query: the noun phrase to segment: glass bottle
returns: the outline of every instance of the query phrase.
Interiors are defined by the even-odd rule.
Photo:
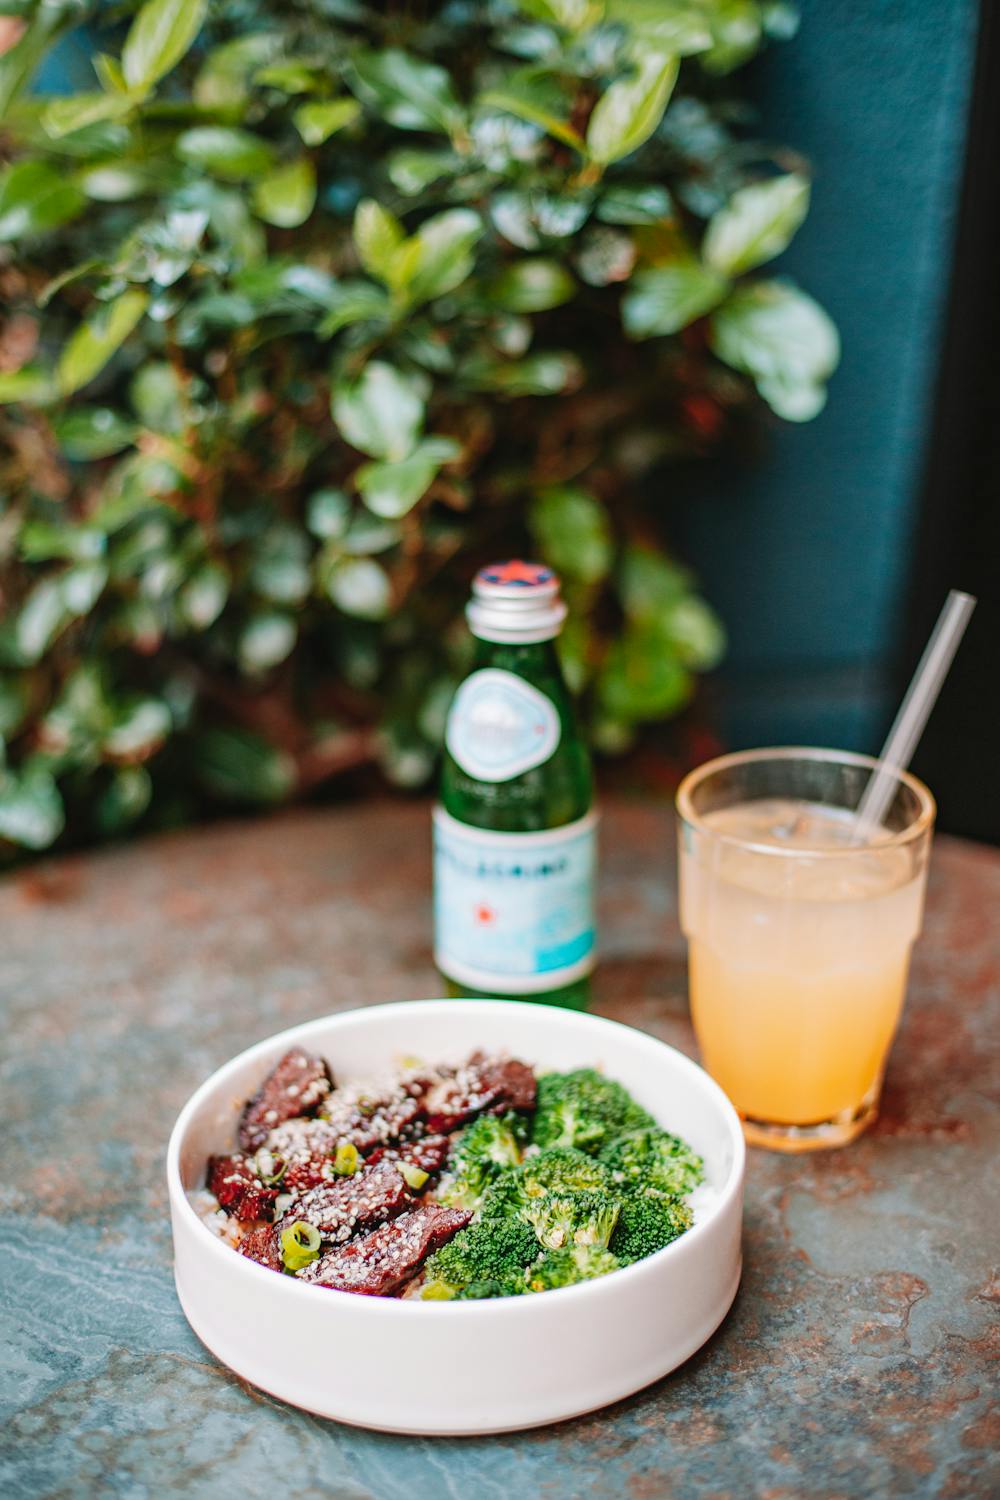
[[[540,564],[512,561],[484,567],[476,576],[466,618],[477,643],[473,667],[457,691],[449,712],[439,802],[434,814],[435,959],[451,995],[529,999],[579,1009],[586,1007],[595,954],[594,903],[596,828],[590,760],[559,665],[555,643],[566,614],[555,573]]]

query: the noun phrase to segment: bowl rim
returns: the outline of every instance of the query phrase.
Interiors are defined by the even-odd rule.
[[[626,1032],[651,1050],[663,1050],[708,1093],[726,1124],[732,1150],[729,1173],[704,1216],[668,1246],[611,1274],[542,1293],[548,1306],[552,1296],[584,1298],[608,1294],[608,1288],[628,1276],[634,1286],[642,1276],[649,1277],[671,1257],[689,1253],[742,1188],[745,1172],[746,1144],[738,1114],[723,1091],[704,1069],[677,1049],[638,1028],[600,1016],[543,1006],[536,1002],[499,999],[436,999],[385,1002],[328,1014],[276,1032],[236,1054],[211,1073],[187,1100],[174,1124],[167,1147],[166,1172],[170,1206],[201,1233],[206,1253],[224,1256],[234,1275],[252,1277],[247,1288],[269,1286],[280,1296],[310,1297],[312,1307],[319,1308],[318,1293],[331,1305],[344,1307],[346,1298],[354,1308],[368,1307],[371,1316],[406,1318],[449,1317],[480,1318],[494,1316],[501,1311],[516,1317],[531,1316],[525,1310],[536,1303],[537,1297],[509,1297],[461,1301],[404,1299],[366,1296],[333,1288],[315,1286],[284,1275],[276,1284],[274,1272],[239,1254],[235,1247],[214,1234],[191,1203],[180,1175],[180,1152],[192,1120],[205,1101],[224,1085],[226,1076],[248,1062],[273,1051],[276,1042],[294,1046],[333,1023],[374,1015],[444,1012],[471,1007],[508,1010],[512,1008],[574,1027],[603,1032]]]

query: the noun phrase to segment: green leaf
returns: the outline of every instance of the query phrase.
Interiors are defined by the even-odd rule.
[[[316,329],[317,336],[321,338],[330,337],[341,329],[355,323],[370,320],[382,320],[388,318],[391,312],[391,305],[385,292],[368,282],[359,280],[347,280],[337,284],[328,300],[329,310]]]
[[[600,672],[597,687],[598,702],[605,713],[612,719],[626,724],[659,719],[677,712],[689,701],[693,685],[692,678],[673,650],[668,636],[658,624],[641,623],[627,627],[623,635],[613,642]]]
[[[535,541],[545,560],[566,578],[589,584],[596,583],[606,576],[612,559],[612,533],[607,513],[602,503],[582,487],[568,485],[544,489],[530,505],[528,520]]]
[[[710,345],[721,360],[752,377],[761,395],[778,415],[792,421],[806,421],[818,414],[825,402],[824,383],[839,363],[839,338],[832,320],[814,300],[787,281],[765,281],[737,288],[713,315],[710,327]]]
[[[579,133],[558,111],[567,104],[565,98],[551,80],[540,78],[533,69],[519,69],[509,75],[500,86],[491,88],[482,94],[477,102],[481,107],[507,113],[534,125],[583,154],[586,150],[585,142]]]
[[[137,290],[129,290],[108,304],[79,326],[63,349],[56,370],[56,380],[60,393],[65,396],[83,387],[96,376],[122,344],[143,316],[149,301],[147,294]]]
[[[424,404],[413,382],[387,363],[372,360],[365,367],[360,377],[352,382],[343,382],[334,389],[331,406],[333,418],[346,442],[372,457],[394,461],[407,457],[413,449],[423,420]]]
[[[101,749],[106,757],[114,761],[129,762],[145,760],[160,747],[171,731],[172,721],[169,709],[161,700],[150,697],[136,697],[128,700],[118,708],[113,726],[102,742]]]
[[[628,618],[635,621],[647,621],[659,619],[671,608],[691,592],[692,578],[689,571],[674,562],[664,554],[650,547],[631,545],[624,550],[619,577],[619,592],[623,609]]]
[[[363,199],[358,203],[353,222],[353,239],[360,263],[369,274],[391,285],[393,266],[397,253],[405,238],[405,231],[397,218],[374,199]]]
[[[397,48],[390,48],[383,51],[357,53],[354,58],[352,84],[363,102],[368,104],[389,124],[402,129],[439,131],[451,135],[461,131],[464,126],[464,115],[453,93],[449,75],[444,69],[416,58]]]
[[[33,366],[24,366],[20,370],[9,372],[0,372],[0,405],[22,402],[29,404],[45,404],[54,394],[52,379],[47,373]]]
[[[423,191],[434,182],[454,171],[458,160],[454,154],[446,151],[423,151],[415,149],[403,148],[393,153],[388,159],[386,166],[389,178],[398,191],[407,196],[415,196]]]
[[[136,435],[136,425],[112,409],[105,407],[78,407],[54,419],[52,425],[56,440],[63,453],[73,461],[85,462],[103,458],[120,451],[133,443]]]
[[[293,122],[306,145],[319,146],[335,133],[352,123],[361,114],[360,106],[355,99],[339,99],[330,101],[315,101],[303,104],[296,109],[293,115]]]
[[[729,276],[735,276],[773,258],[784,250],[807,214],[810,194],[810,182],[800,174],[792,173],[745,187],[735,192],[729,202],[713,216],[708,226],[703,246],[703,254],[708,265]]]
[[[5,119],[21,92],[28,84],[49,48],[60,32],[78,20],[75,8],[61,0],[37,0],[37,4],[25,5],[27,24],[21,34],[0,57],[0,120]],[[12,6],[8,5],[4,9],[13,12]]]
[[[552,351],[530,355],[526,358],[507,362],[493,361],[476,361],[462,371],[466,379],[473,388],[492,391],[510,397],[537,395],[557,395],[577,386],[582,381],[582,368],[579,360],[573,353]]]
[[[285,228],[293,228],[305,222],[312,212],[316,199],[316,178],[315,169],[310,159],[304,156],[270,171],[256,184],[253,193],[253,207],[258,216],[274,226]]]
[[[48,561],[54,559],[89,561],[102,556],[105,550],[106,540],[102,532],[96,528],[83,524],[56,524],[37,518],[24,522],[18,538],[18,551],[21,558],[28,562]]]
[[[761,12],[757,0],[714,0],[706,16],[712,30],[713,44],[710,50],[702,56],[701,62],[707,73],[726,74],[744,63],[757,52],[762,40]]]
[[[613,82],[594,106],[587,129],[586,147],[591,159],[606,165],[630,155],[653,133],[662,118],[678,76],[679,62],[678,57],[651,52],[643,54],[637,64],[635,76]]]
[[[548,22],[574,33],[592,28],[600,21],[605,9],[604,0],[519,0],[520,9],[543,21]]]
[[[683,56],[706,52],[713,44],[713,34],[708,22],[705,6],[694,0],[607,0],[607,20],[627,26],[634,41],[658,51]]]
[[[148,88],[173,69],[190,48],[202,26],[207,8],[207,0],[146,0],[132,22],[122,50],[122,69],[126,83],[132,88]]]
[[[681,257],[671,263],[642,270],[635,275],[622,300],[622,320],[625,331],[633,340],[675,333],[706,313],[719,303],[729,289],[726,279],[692,257]]]
[[[350,499],[346,493],[338,489],[328,488],[316,491],[310,497],[307,505],[306,524],[313,535],[323,540],[338,539],[344,535],[348,525],[352,508]]]
[[[705,672],[714,669],[722,659],[726,648],[726,635],[721,622],[705,601],[696,596],[690,595],[677,601],[663,618],[663,628],[681,662],[691,670]]]
[[[272,746],[259,736],[247,731],[220,728],[206,731],[195,742],[195,765],[202,780],[212,792],[229,800],[245,803],[268,804],[285,800],[295,787],[297,776],[295,764],[290,756]]]
[[[181,590],[178,599],[178,606],[184,620],[195,629],[200,631],[207,630],[221,614],[229,594],[230,582],[228,572],[219,563],[207,562],[195,570]]]
[[[437,215],[426,221],[406,245],[415,247],[407,258],[402,286],[407,302],[412,305],[429,301],[454,289],[467,279],[474,266],[473,249],[484,231],[480,216],[468,209],[456,208]]]
[[[181,159],[227,180],[238,181],[258,178],[271,168],[274,153],[269,143],[247,131],[233,127],[215,126],[198,126],[184,132],[176,140],[175,151]]]
[[[0,244],[44,232],[70,220],[79,212],[86,202],[84,194],[61,172],[49,164],[38,159],[17,162],[0,174]]]
[[[305,93],[314,91],[322,84],[323,72],[307,58],[287,58],[269,64],[259,69],[254,76],[255,85],[277,89],[289,95]]]
[[[537,312],[558,306],[569,300],[575,294],[576,286],[571,275],[557,260],[538,258],[524,258],[509,265],[492,284],[490,291],[491,302],[509,312],[518,313]]]
[[[386,519],[397,519],[408,513],[424,494],[436,476],[442,463],[458,456],[461,451],[460,445],[449,439],[431,437],[421,442],[409,457],[393,463],[371,463],[362,466],[353,477],[367,507],[375,514]]]
[[[595,216],[603,222],[611,224],[636,225],[655,223],[670,216],[673,211],[672,199],[666,188],[657,183],[641,184],[618,183],[609,185],[603,193],[595,210]]]
[[[275,56],[280,50],[283,41],[279,32],[254,32],[247,36],[240,36],[211,50],[206,57],[194,82],[193,91],[194,102],[201,108],[207,110],[237,110],[249,97],[249,78],[254,70]]]
[[[109,836],[120,834],[136,821],[149,806],[153,792],[152,779],[143,765],[127,765],[115,768],[110,782],[100,797],[96,809],[96,823],[102,834]]]
[[[149,360],[138,369],[132,379],[129,389],[129,397],[133,408],[141,422],[152,431],[167,434],[179,434],[184,426],[184,398],[178,375],[173,366],[166,361]]]
[[[130,95],[111,94],[95,92],[70,95],[52,100],[45,109],[42,116],[42,123],[47,133],[56,139],[70,134],[101,121],[120,119],[135,108],[137,101]]]
[[[389,612],[391,601],[391,585],[387,575],[380,565],[369,558],[351,557],[341,559],[334,564],[327,580],[327,592],[332,602],[346,614],[359,618],[373,620],[383,620]]]
[[[240,636],[238,646],[239,663],[245,672],[254,673],[268,671],[287,659],[294,647],[297,636],[296,621],[289,615],[278,612],[270,612],[257,615],[249,621]]]
[[[60,835],[64,825],[63,805],[55,780],[47,769],[29,764],[19,772],[0,769],[0,838],[34,850],[46,848]]]

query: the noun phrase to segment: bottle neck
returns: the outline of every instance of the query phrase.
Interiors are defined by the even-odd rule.
[[[557,636],[552,636],[545,640],[525,643],[498,642],[479,637],[475,637],[474,669],[490,668],[508,671],[531,680],[538,674],[548,677],[555,676],[561,679],[561,671],[556,644]]]

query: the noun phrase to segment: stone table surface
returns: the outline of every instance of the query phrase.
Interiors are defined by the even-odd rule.
[[[428,816],[424,805],[379,804],[227,824],[37,866],[0,882],[2,1222],[0,1241],[0,1494],[11,1498],[273,1495],[283,1500],[490,1500],[529,1495],[551,1500],[747,1500],[854,1500],[861,1496],[977,1497],[1000,1493],[996,1358],[999,1286],[997,1005],[1000,994],[1000,853],[941,838],[934,854],[925,929],[878,1126],[849,1150],[802,1158],[749,1153],[744,1281],[732,1314],[705,1348],[672,1376],[617,1406],[557,1427],[485,1439],[410,1439],[351,1429],[301,1413],[255,1391],[214,1361],[187,1327],[173,1290],[163,1151],[173,1119],[196,1084],[237,1050],[280,1029],[331,1010],[439,992],[429,950]],[[693,1053],[673,878],[672,815],[665,807],[620,803],[606,813],[602,883],[604,949],[594,1008]]]

